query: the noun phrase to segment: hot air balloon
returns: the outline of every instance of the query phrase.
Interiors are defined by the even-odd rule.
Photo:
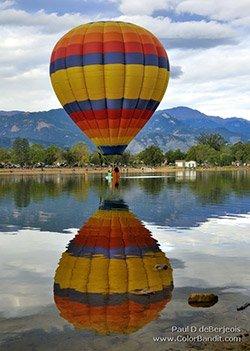
[[[161,101],[167,87],[169,76],[169,63],[165,49],[157,38],[147,30],[134,24],[115,21],[101,21],[88,23],[74,28],[62,37],[55,46],[52,53],[50,67],[50,75],[53,88],[60,102],[71,118],[83,132],[87,135],[103,154],[122,154],[129,143],[147,122]]]
[[[128,209],[125,203],[121,200],[106,200],[95,214],[88,220],[68,246],[67,250],[63,253],[56,271],[54,281],[54,299],[61,316],[72,324],[78,329],[87,329],[103,334],[117,333],[128,334],[137,330],[156,318],[160,312],[170,300],[173,287],[172,269],[168,260],[165,255],[160,249],[157,241],[152,238],[151,234],[143,225]]]

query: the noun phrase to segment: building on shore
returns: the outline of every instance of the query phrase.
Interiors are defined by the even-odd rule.
[[[186,161],[185,164],[185,168],[188,168],[191,169],[189,168],[193,169],[197,167],[197,162],[195,161]]]
[[[187,161],[183,160],[176,160],[175,162],[175,166],[178,168],[185,168],[185,162]]]
[[[195,169],[197,166],[197,162],[192,160],[188,161],[184,160],[176,160],[175,162],[175,166],[178,168],[182,168]]]

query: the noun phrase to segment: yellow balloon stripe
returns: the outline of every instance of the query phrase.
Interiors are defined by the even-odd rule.
[[[125,293],[129,292],[134,293],[142,290],[155,291],[160,291],[165,287],[172,285],[172,271],[169,262],[163,252],[147,254],[142,257],[126,257],[126,259],[109,259],[101,255],[90,258],[84,257],[76,257],[72,256],[66,252],[62,256],[55,277],[55,283],[59,284],[61,289],[65,289],[70,288],[85,293]],[[158,264],[166,264],[168,269],[159,271],[154,267]]]
[[[83,67],[75,67],[59,70],[51,75],[52,84],[62,105],[76,101],[83,101],[88,99],[93,100],[106,99],[118,99],[122,98],[135,99],[141,98],[147,100],[151,98],[156,101],[160,101],[165,91],[165,87],[169,77],[169,72],[164,68],[158,68],[154,66],[146,66],[133,64],[129,65],[117,64],[110,64],[106,65],[91,65]],[[155,87],[152,93],[152,81]],[[125,67],[126,65],[126,81],[125,78]],[[87,92],[86,85],[89,87]],[[125,88],[124,86],[125,79]]]

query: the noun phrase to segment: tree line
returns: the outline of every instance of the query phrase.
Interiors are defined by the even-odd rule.
[[[219,134],[201,134],[196,141],[196,145],[191,146],[185,153],[179,149],[170,150],[165,153],[158,147],[153,144],[137,154],[132,154],[126,151],[123,155],[113,156],[104,156],[97,152],[90,152],[86,144],[82,142],[80,142],[71,147],[66,149],[53,145],[46,147],[39,144],[30,144],[28,140],[24,138],[17,138],[13,143],[12,148],[0,148],[0,163],[2,167],[10,165],[14,165],[22,167],[39,167],[56,165],[65,166],[83,167],[91,165],[98,166],[116,164],[139,167],[148,166],[155,167],[164,164],[174,165],[176,160],[194,160],[200,165],[207,165],[226,166],[236,162],[243,164],[250,162],[250,143],[238,142],[234,144],[230,144]]]

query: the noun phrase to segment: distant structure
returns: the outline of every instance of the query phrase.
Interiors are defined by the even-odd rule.
[[[178,168],[182,168],[195,169],[197,166],[197,162],[195,161],[177,160],[175,162],[175,166]]]
[[[188,168],[191,169],[189,168],[193,169],[197,167],[197,162],[195,161],[189,161],[185,162],[185,168]]]
[[[179,168],[185,168],[185,162],[187,161],[183,160],[176,160],[175,162],[175,166]]]

